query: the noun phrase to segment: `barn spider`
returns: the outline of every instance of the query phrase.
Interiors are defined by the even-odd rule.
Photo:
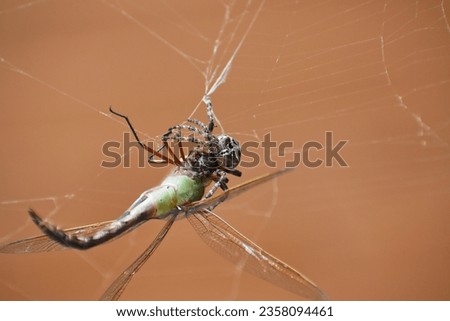
[[[209,96],[204,96],[203,101],[207,108],[207,114],[210,122],[207,125],[198,119],[188,119],[186,121],[194,125],[184,124],[180,124],[170,127],[166,133],[162,135],[161,141],[164,144],[156,150],[142,143],[128,117],[114,111],[110,108],[111,113],[125,119],[136,140],[143,149],[147,150],[150,154],[148,159],[149,163],[166,164],[172,164],[189,173],[193,174],[194,177],[199,176],[204,178],[209,176],[215,183],[204,197],[209,199],[219,187],[224,191],[228,189],[227,184],[228,182],[227,173],[237,176],[241,176],[241,171],[234,169],[240,162],[241,153],[239,143],[230,136],[223,134],[216,136],[212,133],[215,127],[214,120],[214,115],[212,103]],[[183,149],[183,142],[193,143],[194,147],[190,149],[187,158],[184,154]],[[177,156],[169,145],[169,141],[173,142],[180,152],[181,159]],[[191,136],[186,136],[182,135],[182,130],[190,132]],[[169,156],[162,153],[165,148],[168,152]],[[192,134],[200,136],[202,138],[195,138]],[[156,155],[159,159],[157,160],[153,159]]]

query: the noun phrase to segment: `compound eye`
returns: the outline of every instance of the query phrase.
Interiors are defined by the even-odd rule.
[[[241,153],[240,146],[238,142],[231,137],[226,135],[221,135],[218,137],[219,145],[221,149],[220,154],[223,159],[224,163],[224,167],[231,169],[235,168],[240,163]]]

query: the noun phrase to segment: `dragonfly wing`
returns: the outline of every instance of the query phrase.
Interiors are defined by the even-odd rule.
[[[145,251],[125,270],[121,273],[105,292],[99,300],[118,300],[128,284],[132,278],[143,265],[150,257],[163,240],[167,233],[170,229],[178,214],[173,214],[169,219],[153,241]]]
[[[50,238],[46,235],[38,236],[16,241],[8,244],[4,244],[0,245],[0,253],[30,253],[47,252],[59,250],[68,249],[65,246]],[[98,231],[102,229],[112,223],[114,221],[104,221],[106,222],[97,223],[63,230],[64,232],[70,235],[78,235],[89,236],[94,234]]]
[[[290,291],[310,300],[325,300],[326,296],[315,284],[306,277],[288,265],[262,249],[239,232],[222,219],[212,212],[208,210],[204,210],[187,216],[188,220],[203,240],[203,241],[220,254],[237,265],[243,267],[246,271],[275,285]]]
[[[211,210],[224,201],[233,198],[250,189],[275,178],[294,169],[291,168],[287,168],[272,173],[263,175],[247,181],[241,184],[234,186],[222,193],[209,198],[194,202],[188,205],[175,210],[172,212],[183,212],[187,214],[194,213],[204,209],[209,209]]]

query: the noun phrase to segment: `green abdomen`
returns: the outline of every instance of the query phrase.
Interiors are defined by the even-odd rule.
[[[160,186],[156,188],[151,192],[151,196],[156,207],[156,217],[162,218],[170,211],[178,206],[185,205],[200,200],[204,194],[204,184],[202,180],[189,177],[185,175],[178,174],[174,174],[168,176],[161,184]]]

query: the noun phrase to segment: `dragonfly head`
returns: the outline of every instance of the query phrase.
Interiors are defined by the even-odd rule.
[[[229,169],[233,169],[239,165],[241,158],[241,151],[240,147],[239,142],[234,139],[230,136],[226,135],[220,135],[217,137],[219,148],[219,156],[222,160],[223,167]]]

